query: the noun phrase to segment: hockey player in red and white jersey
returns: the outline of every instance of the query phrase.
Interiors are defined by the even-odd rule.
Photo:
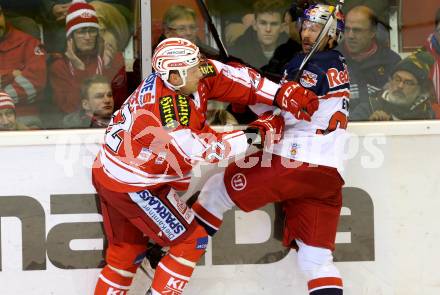
[[[244,211],[251,211],[273,202],[281,202],[285,215],[283,245],[298,250],[298,266],[307,278],[309,294],[316,295],[343,295],[343,287],[341,275],[333,263],[332,251],[334,250],[336,231],[342,203],[341,189],[344,182],[340,174],[348,115],[349,81],[344,57],[338,52],[331,49],[336,45],[338,38],[343,30],[343,16],[334,6],[316,4],[305,10],[301,24],[301,35],[303,52],[294,57],[287,66],[285,81],[276,98],[279,107],[290,102],[289,92],[313,92],[319,97],[319,108],[314,112],[300,112],[296,117],[289,113],[282,111],[286,126],[283,137],[279,143],[265,146],[265,150],[248,156],[244,162],[256,164],[250,168],[241,168],[235,163],[231,163],[224,172],[212,176],[205,184],[193,208],[197,218],[211,236],[220,228],[224,213],[235,205]],[[319,34],[325,27],[328,19],[330,26],[317,51],[299,74],[299,82],[289,81],[295,79],[304,57],[311,49]],[[263,111],[269,107],[262,106]]]
[[[249,135],[241,131],[217,133],[206,124],[207,100],[214,99],[252,105],[258,103],[272,105],[279,86],[246,67],[234,68],[213,60],[201,60],[198,47],[185,39],[169,38],[161,42],[154,51],[152,62],[155,72],[145,79],[114,115],[106,131],[105,141],[95,161],[93,169],[93,183],[100,198],[105,231],[108,242],[106,253],[107,264],[101,272],[95,290],[95,295],[114,294],[126,294],[137,268],[145,255],[149,238],[161,246],[169,246],[169,252],[160,260],[152,283],[151,294],[181,294],[187,284],[197,262],[205,251],[208,240],[206,230],[195,222],[193,213],[175,192],[187,190],[190,181],[191,169],[197,161],[215,162],[245,152],[248,147]],[[250,125],[269,133],[280,133],[285,125],[282,117],[266,113]],[[297,115],[300,109],[315,103],[316,97],[304,97],[294,90],[289,97],[298,103],[286,105],[284,109]]]

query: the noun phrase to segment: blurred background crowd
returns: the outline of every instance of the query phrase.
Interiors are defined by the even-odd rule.
[[[118,109],[140,82],[142,75],[152,70],[141,68],[142,50],[149,46],[153,49],[158,42],[168,37],[181,37],[196,42],[205,56],[229,62],[238,62],[249,65],[274,81],[279,81],[289,60],[301,50],[299,30],[301,23],[301,9],[310,1],[298,0],[241,0],[205,1],[212,19],[230,57],[226,60],[208,28],[206,17],[197,0],[151,0],[151,19],[142,19],[140,9],[141,1],[107,0],[94,1],[76,0],[0,0],[0,130],[33,130],[42,129],[106,127],[114,110]],[[344,5],[345,29],[344,37],[337,48],[346,58],[351,84],[350,121],[428,120],[440,118],[440,3],[436,0],[407,1],[403,0],[346,0]],[[214,102],[209,105],[209,123],[219,125],[248,123],[254,115],[244,106]],[[141,40],[141,31],[150,29],[151,40]],[[318,1],[333,5],[335,1]]]

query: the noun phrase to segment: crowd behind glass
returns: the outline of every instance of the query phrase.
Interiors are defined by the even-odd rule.
[[[106,127],[114,110],[118,109],[141,80],[141,46],[150,46],[140,40],[141,21],[139,17],[140,1],[104,0],[100,1],[34,0],[20,1],[0,0],[0,130],[33,130],[44,129]],[[345,0],[345,33],[337,48],[346,58],[351,84],[350,121],[425,120],[440,118],[440,4],[429,18],[431,30],[412,52],[394,52],[390,45],[391,35],[390,16],[391,6],[401,7],[392,1],[367,1]],[[244,63],[257,69],[264,75],[277,82],[283,77],[284,66],[297,53],[301,51],[299,10],[305,1],[272,0],[206,1],[227,50],[233,58],[223,61],[231,63]],[[217,47],[212,41],[197,1],[156,1],[152,0],[152,48],[166,37],[181,37],[196,43],[203,54],[211,58],[218,57]],[[208,106],[209,123],[218,125],[247,123],[253,120],[253,114],[246,107],[215,102]],[[85,15],[79,11],[88,11]],[[397,36],[401,37],[400,28]]]

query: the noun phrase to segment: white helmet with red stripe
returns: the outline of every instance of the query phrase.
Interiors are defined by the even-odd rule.
[[[186,39],[178,38],[167,38],[158,44],[153,54],[152,65],[155,71],[159,74],[161,78],[167,86],[175,90],[178,90],[186,84],[187,70],[199,64],[200,60],[199,47]],[[182,79],[182,85],[173,85],[168,82],[170,71],[178,71]]]

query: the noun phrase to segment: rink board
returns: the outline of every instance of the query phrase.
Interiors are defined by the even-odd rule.
[[[438,181],[440,161],[440,122],[427,123],[408,123],[393,125],[352,124],[350,141],[346,149],[347,167],[345,173],[344,204],[337,237],[336,263],[344,278],[345,295],[440,294],[440,277],[438,273],[440,236],[440,181]],[[2,185],[0,191],[0,283],[0,295],[29,294],[50,294],[77,295],[91,294],[102,262],[102,240],[101,217],[97,212],[95,193],[90,180],[90,166],[102,137],[102,130],[55,131],[24,133],[0,133],[0,176]],[[304,279],[295,264],[295,253],[286,251],[274,237],[274,208],[270,206],[249,214],[236,210],[227,215],[223,229],[210,243],[205,257],[196,270],[186,294],[250,294],[307,294]],[[200,185],[216,168],[203,166],[195,170],[196,177],[185,197],[189,196],[200,189]],[[142,277],[131,294],[143,294]]]

